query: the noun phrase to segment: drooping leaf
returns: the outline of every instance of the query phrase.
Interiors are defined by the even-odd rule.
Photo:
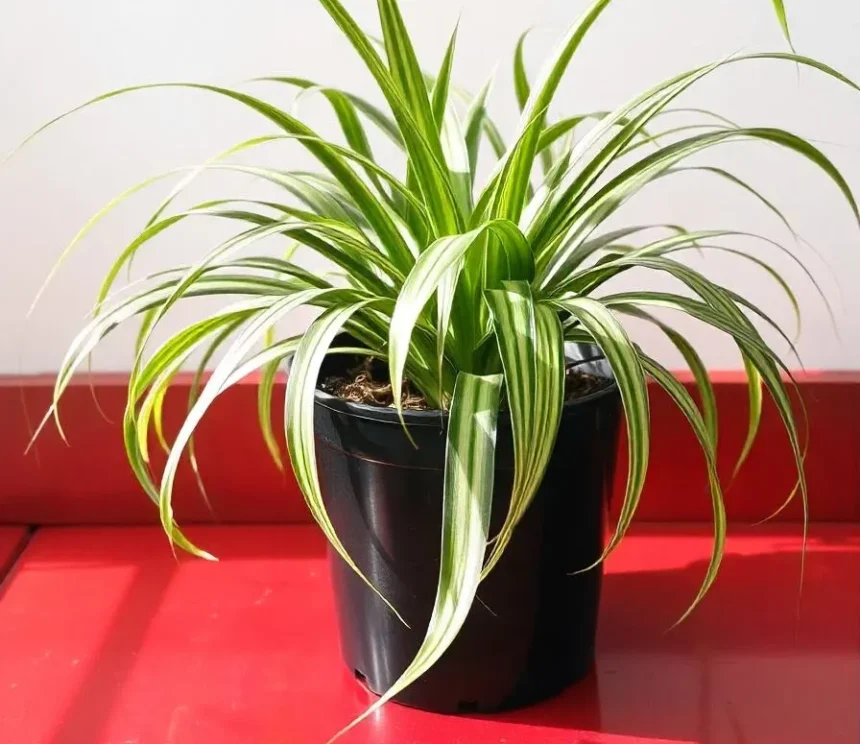
[[[403,621],[399,613],[367,578],[350,556],[340,540],[327,513],[320,489],[315,452],[314,427],[314,393],[322,360],[332,342],[351,316],[378,301],[373,299],[357,299],[351,302],[335,306],[313,322],[302,338],[295,355],[288,379],[285,407],[285,429],[290,458],[296,478],[311,513],[334,549],[345,562],[386,605]]]
[[[565,219],[564,225],[560,228],[563,233],[574,231],[585,236],[598,224],[607,218],[625,201],[656,177],[683,159],[717,144],[739,138],[759,139],[777,144],[799,153],[820,167],[839,188],[860,224],[860,213],[850,187],[838,169],[819,150],[803,139],[783,130],[764,128],[749,128],[737,130],[726,130],[692,137],[667,146],[635,163],[613,179]],[[551,255],[544,251],[544,262],[539,261],[540,287],[550,287],[561,267],[576,247],[575,243],[570,247]]]
[[[435,664],[453,642],[466,620],[477,592],[488,538],[494,479],[494,460],[499,400],[502,383],[502,375],[482,376],[459,373],[450,410],[447,436],[443,504],[442,534],[438,590],[427,633],[413,661],[396,682],[366,711],[330,741],[335,740],[367,718],[410,685]]]
[[[650,444],[650,409],[645,375],[638,353],[624,328],[606,307],[604,302],[584,297],[572,297],[554,301],[557,306],[573,314],[604,354],[612,370],[621,395],[627,424],[628,454],[628,475],[624,498],[615,532],[604,552],[603,558],[613,550],[625,535],[636,512],[644,485],[649,460]]]
[[[710,440],[715,449],[718,443],[718,411],[714,389],[706,365],[691,343],[682,335],[666,324],[651,314],[632,304],[627,306],[621,305],[616,305],[615,310],[647,321],[659,327],[682,356],[692,372],[697,389],[699,394],[704,425]]]
[[[274,359],[263,366],[258,387],[257,405],[258,413],[258,421],[262,436],[268,452],[279,471],[284,472],[284,467],[280,446],[275,436],[272,421],[272,404],[273,390],[280,364],[280,359]],[[275,344],[273,328],[266,334],[265,345],[268,349]]]
[[[514,530],[533,501],[554,450],[564,399],[565,360],[562,328],[556,312],[548,306],[535,304],[528,284],[524,282],[503,282],[503,289],[488,290],[485,296],[490,309],[494,330],[503,367],[514,438],[514,480],[509,510],[504,523],[494,542],[484,570],[484,577],[496,566],[510,541]]]
[[[163,470],[158,496],[159,513],[162,525],[169,537],[173,538],[175,522],[172,503],[173,487],[178,466],[186,445],[206,411],[215,399],[224,389],[224,383],[254,345],[277,320],[321,293],[335,290],[319,290],[313,289],[287,296],[274,302],[270,308],[257,315],[237,336],[213,372],[206,386],[180,428]],[[136,383],[133,371],[130,385]]]
[[[727,526],[726,512],[716,464],[716,443],[709,431],[706,423],[689,394],[670,372],[657,362],[641,352],[640,357],[644,369],[673,400],[685,416],[697,438],[706,458],[708,479],[711,493],[714,530],[714,540],[711,557],[704,580],[694,600],[676,624],[680,624],[695,610],[714,583],[724,554]]]
[[[539,236],[553,233],[566,211],[571,210],[578,203],[581,193],[599,177],[636,134],[650,119],[664,111],[675,98],[697,82],[726,65],[757,60],[793,61],[799,65],[812,67],[856,90],[860,90],[860,86],[832,68],[808,57],[784,53],[759,53],[731,57],[687,72],[669,79],[622,105],[600,121],[575,147],[571,155],[568,173],[553,192],[547,195],[542,206],[533,210],[534,214],[525,229],[539,254],[544,250],[545,237]],[[613,127],[642,105],[646,105],[579,173],[576,169],[591,148]]]

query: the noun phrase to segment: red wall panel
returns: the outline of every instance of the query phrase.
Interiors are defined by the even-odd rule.
[[[32,429],[50,403],[52,379],[46,376],[0,379],[0,522],[25,524],[100,523],[144,523],[156,520],[155,508],[141,492],[127,467],[119,428],[125,401],[124,375],[95,374],[92,387],[109,422],[97,410],[87,378],[75,380],[64,397],[60,409],[69,444],[64,443],[50,424],[28,456],[23,455]],[[176,512],[180,522],[301,522],[309,520],[292,473],[280,474],[269,458],[256,425],[256,387],[251,380],[233,387],[216,401],[196,436],[198,458],[212,507],[211,513],[197,491],[191,469],[184,463],[176,483]],[[807,460],[812,519],[819,521],[860,521],[860,373],[806,373],[798,378],[809,415],[811,437]],[[774,407],[766,405],[760,437],[745,468],[734,482],[728,483],[745,435],[747,418],[746,388],[740,373],[715,373],[715,385],[720,411],[720,468],[727,486],[726,501],[731,519],[754,522],[771,514],[792,490],[796,477],[784,431]],[[652,393],[652,463],[638,518],[645,521],[709,521],[711,512],[702,455],[681,414],[660,390]],[[165,415],[168,431],[175,431],[185,411],[189,380],[181,378],[166,399]],[[620,464],[613,503],[617,506],[623,492],[625,445],[622,440]],[[283,381],[276,388],[273,414],[278,421],[283,404]],[[802,515],[799,498],[780,518],[797,521]]]

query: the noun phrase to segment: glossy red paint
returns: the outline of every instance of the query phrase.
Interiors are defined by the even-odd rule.
[[[52,423],[47,426],[28,456],[23,456],[33,428],[50,405],[53,380],[47,376],[0,380],[0,521],[27,524],[68,524],[155,523],[158,514],[133,478],[124,452],[121,425],[127,395],[125,374],[94,375],[92,391],[86,378],[75,378],[61,402],[60,413],[69,444],[63,442]],[[239,384],[217,399],[195,437],[202,473],[213,510],[209,511],[200,495],[191,469],[185,461],[179,470],[175,492],[177,517],[183,522],[308,523],[310,518],[290,469],[280,474],[270,459],[257,426],[255,385]],[[168,431],[176,431],[186,410],[191,377],[183,376],[165,398],[165,423]],[[282,409],[284,388],[281,384],[274,393],[273,410]],[[152,453],[156,470],[164,461],[159,446],[153,442]]]
[[[312,526],[194,528],[192,536],[223,559],[217,564],[173,557],[157,528],[43,528],[31,540],[0,603],[0,742],[15,744],[201,744],[321,744],[372,701],[340,665],[323,540]],[[344,738],[344,744],[680,744],[847,744],[860,739],[860,527],[814,526],[810,539],[803,601],[798,616],[799,531],[791,526],[739,530],[730,538],[722,577],[699,611],[679,629],[665,633],[697,590],[709,555],[710,537],[705,528],[676,525],[641,527],[608,562],[597,669],[589,680],[549,703],[494,717],[444,717],[390,705]]]
[[[70,445],[66,446],[50,425],[28,458],[23,455],[32,427],[50,403],[51,377],[0,378],[0,521],[29,524],[154,523],[156,513],[131,476],[123,451],[119,425],[126,399],[123,374],[93,376],[97,398],[113,424],[104,420],[95,407],[86,377],[74,381],[60,406]],[[198,494],[190,468],[182,467],[176,485],[176,512],[181,522],[260,523],[296,523],[310,520],[291,472],[280,474],[269,459],[256,425],[256,390],[251,379],[232,388],[217,400],[197,435],[197,450],[213,508],[210,514]],[[812,498],[812,519],[820,521],[860,521],[860,473],[856,454],[860,451],[860,372],[798,373],[797,378],[809,412],[811,443],[806,463]],[[652,466],[638,516],[643,521],[711,521],[702,455],[682,416],[666,396],[655,390],[652,396],[653,441]],[[795,475],[784,432],[775,410],[767,406],[759,439],[747,465],[725,495],[730,518],[753,522],[768,516],[794,487]],[[741,374],[717,371],[714,376],[721,417],[721,471],[730,476],[745,435],[747,422],[746,388]],[[167,429],[175,431],[185,410],[189,381],[181,378],[166,400]],[[275,390],[274,415],[283,410],[283,380]],[[799,501],[780,518],[796,522],[801,515]],[[625,469],[620,468],[618,494]]]

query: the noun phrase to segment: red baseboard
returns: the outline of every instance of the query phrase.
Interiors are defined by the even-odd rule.
[[[154,507],[139,490],[125,460],[119,423],[126,400],[123,374],[101,374],[93,376],[95,394],[110,423],[96,409],[87,379],[76,380],[65,395],[60,411],[70,444],[64,444],[52,426],[47,428],[28,457],[23,455],[33,423],[43,414],[50,400],[52,380],[49,376],[0,378],[0,522],[24,524],[149,523],[155,519]],[[199,496],[190,467],[183,466],[176,484],[176,512],[180,522],[304,522],[309,520],[293,476],[279,473],[268,457],[256,424],[256,388],[251,380],[233,387],[217,400],[197,434],[198,457],[213,509],[209,511]],[[807,460],[811,514],[815,521],[860,522],[860,372],[806,373],[799,375],[799,383],[809,414],[811,439]],[[665,395],[655,390],[652,396],[652,463],[638,518],[644,521],[710,521],[711,513],[701,453],[684,420]],[[730,520],[755,521],[768,516],[792,490],[795,482],[793,463],[777,413],[767,405],[759,439],[745,468],[725,493]],[[741,373],[715,373],[714,378],[720,413],[721,447],[720,466],[727,479],[744,438],[747,418],[746,390]],[[184,414],[189,381],[181,379],[167,397],[164,414],[169,432],[175,430]],[[779,517],[794,522],[802,516],[799,500]],[[614,501],[617,505],[623,490],[624,443]],[[276,413],[283,405],[283,382],[277,386],[274,405]]]

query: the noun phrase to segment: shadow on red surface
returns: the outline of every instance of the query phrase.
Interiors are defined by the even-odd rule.
[[[4,703],[0,716],[0,741],[34,744],[100,744],[129,741],[181,744],[321,744],[372,700],[341,667],[322,538],[309,527],[200,528],[191,536],[223,558],[220,564],[173,558],[157,528],[43,529],[31,540],[0,607],[0,642],[5,652],[0,674]],[[728,744],[843,744],[860,738],[857,704],[860,694],[860,538],[856,528],[817,527],[810,541],[802,606],[798,617],[799,535],[790,528],[744,531],[730,540],[721,578],[699,611],[681,627],[666,633],[698,589],[708,560],[710,537],[702,528],[651,527],[635,533],[611,559],[607,569],[597,667],[590,679],[545,704],[496,716],[444,717],[392,705],[344,739],[345,744],[450,744],[457,741],[473,744],[626,744],[663,741]]]
[[[547,703],[497,717],[493,720],[576,730],[604,731],[635,736],[718,744],[787,744],[791,742],[825,744],[858,741],[860,730],[860,536],[822,530],[809,542],[802,595],[800,590],[800,538],[786,531],[764,530],[761,536],[749,535],[725,559],[717,585],[694,616],[676,628],[672,627],[696,593],[707,568],[707,560],[684,561],[684,555],[700,549],[703,531],[668,528],[675,540],[675,557],[658,555],[653,548],[669,539],[667,535],[644,538],[618,560],[606,576],[602,605],[598,662],[589,680]],[[653,569],[648,563],[668,561],[679,566]]]

